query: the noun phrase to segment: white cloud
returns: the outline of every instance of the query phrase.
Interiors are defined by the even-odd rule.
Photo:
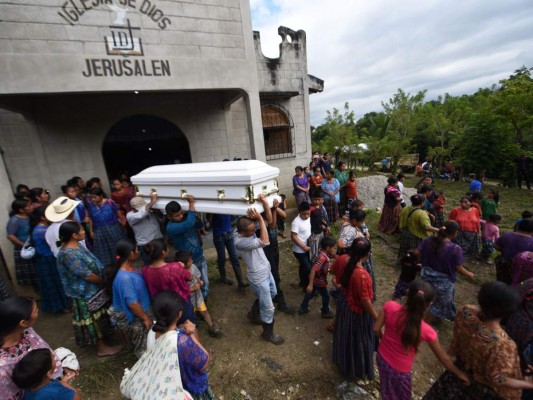
[[[505,78],[522,65],[533,66],[533,3],[528,0],[476,0],[460,1],[427,0],[423,2],[412,0],[397,1],[382,0],[251,0],[253,28],[260,31],[263,53],[269,57],[278,57],[280,39],[277,35],[278,26],[283,25],[295,30],[304,29],[307,35],[308,65],[309,73],[325,80],[325,92],[311,96],[311,120],[314,125],[322,123],[328,109],[342,107],[347,100],[360,118],[365,112],[381,110],[381,101],[387,101],[399,87],[411,93],[428,88],[427,100],[448,93],[454,95],[471,94],[481,87],[487,87]]]

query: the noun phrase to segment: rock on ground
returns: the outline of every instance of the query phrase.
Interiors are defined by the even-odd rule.
[[[375,176],[362,177],[357,179],[357,189],[359,198],[365,203],[365,208],[375,209],[378,208],[382,208],[384,203],[384,189],[387,185],[387,177],[382,175],[373,175]],[[407,204],[410,204],[409,197],[416,193],[416,190],[412,188],[408,188],[404,187],[403,196]]]

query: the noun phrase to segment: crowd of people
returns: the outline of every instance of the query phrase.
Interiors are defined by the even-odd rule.
[[[173,392],[176,398],[214,399],[207,372],[212,356],[203,345],[197,327],[197,314],[204,320],[212,337],[224,336],[209,311],[209,275],[202,242],[205,229],[212,228],[220,283],[234,285],[225,268],[227,250],[239,291],[250,287],[256,297],[247,316],[250,321],[262,325],[262,339],[279,346],[286,340],[275,332],[275,312],[309,314],[314,297],[321,295],[320,315],[333,335],[332,361],[348,379],[374,379],[376,362],[383,399],[411,399],[412,366],[421,343],[426,342],[446,371],[427,392],[425,399],[508,399],[531,398],[533,383],[529,378],[533,355],[533,217],[526,210],[513,231],[499,235],[498,192],[493,189],[484,194],[479,180],[446,217],[444,193],[437,191],[430,176],[422,176],[408,206],[402,196],[404,175],[390,177],[384,191],[384,204],[377,230],[387,234],[397,234],[400,244],[398,259],[401,270],[396,286],[379,296],[392,299],[378,309],[376,301],[378,295],[370,235],[363,201],[358,197],[356,176],[343,161],[333,165],[328,154],[314,154],[309,166],[296,166],[292,185],[298,214],[290,225],[290,238],[298,272],[302,300],[298,307],[288,304],[281,286],[278,237],[285,238],[286,196],[271,203],[262,195],[257,198],[265,211],[249,210],[246,216],[202,215],[196,211],[194,196],[187,195],[188,210],[175,201],[167,203],[164,214],[154,208],[158,195],[153,191],[148,202],[136,196],[127,176],[112,181],[112,196],[107,196],[100,180],[74,177],[63,187],[63,195],[52,201],[47,190],[18,185],[7,229],[8,239],[13,243],[17,284],[34,286],[40,295],[40,309],[46,312],[70,313],[77,346],[94,345],[97,356],[112,356],[128,347],[139,359],[122,380],[121,391],[129,399],[155,387]],[[80,373],[79,368],[67,366],[32,328],[38,316],[37,302],[28,297],[11,297],[0,284],[0,379],[6,399],[80,398],[80,392],[68,383]],[[488,265],[497,250],[501,253],[495,260],[497,280],[481,285],[477,304],[455,308],[455,285],[458,274],[470,279],[475,275],[463,265],[476,257]],[[452,346],[446,353],[438,339],[438,325],[443,321],[454,321]],[[28,246],[34,247],[35,256],[27,256]],[[117,332],[126,342],[117,345]]]

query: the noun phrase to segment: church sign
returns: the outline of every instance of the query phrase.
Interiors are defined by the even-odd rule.
[[[127,14],[130,9],[137,10],[146,15],[162,30],[166,29],[172,22],[170,18],[150,0],[115,0],[119,5],[115,4],[112,0],[66,0],[58,12],[59,16],[73,26],[78,24],[85,13],[100,6],[106,6],[117,14],[113,24],[109,28],[109,33],[104,38],[103,44],[106,50],[107,58],[85,58],[85,68],[82,72],[83,77],[129,77],[134,76],[151,77],[160,77],[171,76],[171,72],[169,60],[155,59],[145,59],[142,41],[140,35],[141,27],[132,26]]]

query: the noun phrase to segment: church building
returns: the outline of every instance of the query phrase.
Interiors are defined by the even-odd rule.
[[[259,32],[252,31],[249,0],[18,0],[0,5],[0,186],[0,225],[6,226],[14,187],[19,183],[50,189],[53,198],[60,194],[60,187],[73,176],[99,177],[105,182],[122,173],[133,175],[150,166],[163,164],[219,161],[236,158],[261,160],[281,169],[279,184],[282,193],[291,195],[294,166],[309,164],[311,153],[309,94],[323,91],[323,81],[307,73],[306,32],[280,27],[278,32],[282,39],[279,58],[269,59],[262,54]],[[0,247],[9,270],[13,273],[12,246],[3,234],[0,238]]]

